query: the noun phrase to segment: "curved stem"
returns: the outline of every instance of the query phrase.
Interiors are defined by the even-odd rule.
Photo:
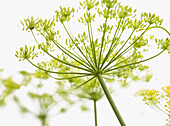
[[[107,70],[103,71],[106,72],[107,72],[118,69],[128,66],[138,64],[152,59],[158,56],[166,50],[162,50],[161,52],[151,57],[144,60],[141,60],[141,61],[128,64],[118,67]]]
[[[170,34],[170,32],[166,29],[164,27],[158,26],[152,26],[154,27],[150,27],[150,29],[155,28],[159,28],[165,31],[165,33],[166,31],[169,36]]]
[[[76,55],[61,45],[61,44],[58,43],[57,41],[54,40],[51,41],[56,45],[60,50],[63,51],[65,54],[67,54],[67,55],[84,66],[87,67],[86,65],[88,65],[89,67],[88,68],[91,67],[90,65],[81,57],[79,55]],[[83,62],[83,63],[82,63],[77,60],[78,59]],[[86,65],[83,64],[84,62]],[[73,57],[73,56],[75,56]],[[76,58],[78,58],[76,59]],[[47,32],[46,32],[47,33]],[[45,36],[44,37],[45,37]]]
[[[84,60],[82,60],[78,57],[72,53],[68,50],[60,45],[59,43],[56,42],[53,40],[53,42],[59,49],[71,58],[80,64],[83,65],[85,67],[91,70],[91,68],[89,68],[89,66],[86,66],[85,64],[82,64],[87,62],[84,62]],[[70,54],[74,55],[75,57],[71,56]],[[78,58],[79,60],[75,59]],[[83,63],[79,62],[82,61]],[[63,47],[64,49],[62,49]],[[81,60],[79,61],[79,60]],[[62,48],[61,48],[62,47]],[[66,51],[65,50],[66,50]],[[76,57],[76,58],[75,57]],[[88,64],[87,64],[88,65]]]
[[[122,126],[126,126],[126,125],[118,110],[111,96],[105,83],[100,73],[96,74],[97,77],[104,92],[106,97],[107,97],[108,100],[116,116],[119,121],[119,122],[121,125]]]
[[[117,53],[110,61],[103,69],[103,70],[107,68],[107,65],[108,67],[111,63],[112,62],[118,58],[119,57],[131,47],[133,46],[131,45],[134,45],[137,41],[138,40],[146,33],[150,26],[150,24],[145,30],[142,34],[141,32],[141,34],[137,39],[132,42],[132,44],[131,44],[126,48],[119,54]],[[126,44],[133,34],[135,30],[133,30],[133,31],[125,43]],[[120,50],[125,46],[123,45],[121,49]],[[115,58],[115,57],[117,54],[118,56]]]
[[[138,40],[146,33],[150,26],[150,24],[145,30],[142,34],[141,32],[141,34],[137,39],[132,42],[132,44],[131,44],[119,54],[118,54],[126,44],[132,36],[135,31],[135,29],[133,30],[129,37],[124,44],[115,55],[110,61],[103,69],[103,70],[107,68],[107,66],[108,66],[114,61],[118,58],[123,54],[125,54],[123,53],[128,51],[126,50],[129,50],[132,46],[133,45],[138,41],[136,40]],[[118,55],[118,56],[117,57],[117,55]]]
[[[134,54],[133,52],[133,54],[121,61],[110,67],[103,71],[106,71],[122,63],[126,61],[131,58]]]
[[[158,109],[165,114],[168,115],[168,113],[167,113],[161,109],[158,105],[157,106],[153,100],[152,101],[152,102],[157,109]]]
[[[67,25],[69,31],[71,36],[72,36],[73,39],[74,37],[70,28],[68,21],[66,21]]]
[[[98,101],[94,100],[93,99],[94,105],[94,110],[95,122],[95,126],[97,126],[97,103],[96,102]]]
[[[129,40],[132,36],[135,31],[134,29],[124,44],[122,45],[122,47],[118,50],[118,52],[114,55],[114,57],[113,56],[109,63],[107,64],[110,65],[113,61],[115,61],[121,54],[118,53],[122,50],[124,46],[126,45]],[[105,66],[104,70],[108,66]],[[119,54],[119,55],[118,54]],[[118,56],[117,55],[118,55]]]
[[[73,48],[74,53],[79,57],[80,57],[80,59],[84,62],[90,67],[94,70],[94,66],[93,68],[92,64],[89,63],[84,60],[82,56],[79,55],[81,54],[78,54]],[[87,51],[87,49],[85,45],[84,48],[85,46],[85,51]],[[84,43],[83,44],[84,46]]]
[[[41,70],[46,72],[60,74],[82,74],[86,75],[90,73],[86,73],[72,72],[56,72],[48,70],[45,69],[40,67],[37,65],[36,65],[28,59],[27,59],[32,65]]]
[[[32,30],[31,32],[36,42],[44,52],[52,58],[58,61],[59,62],[64,64],[75,68],[84,70],[90,72],[90,70],[86,69],[87,68],[80,67],[76,65],[70,63],[59,59],[60,58],[57,58],[52,55],[41,46],[38,42]]]

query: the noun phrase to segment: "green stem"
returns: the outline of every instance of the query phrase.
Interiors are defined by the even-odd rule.
[[[96,57],[95,46],[93,38],[93,34],[91,22],[90,17],[90,13],[89,11],[88,15],[90,22],[88,22],[88,29],[89,35],[90,45],[92,50],[93,58],[96,68],[97,68],[97,61]]]
[[[114,34],[114,36],[112,40],[112,42],[110,46],[109,50],[106,55],[104,59],[100,68],[100,70],[103,66],[105,62],[106,62],[113,50],[116,45],[116,44],[118,41],[118,40],[116,41],[115,42],[116,35],[118,32],[121,20],[121,18],[118,23],[118,26]],[[121,34],[119,37],[120,40],[120,38],[121,36],[123,32],[123,30]],[[114,44],[114,45],[113,46],[113,44]]]
[[[87,71],[91,72],[89,71],[91,70],[81,67],[78,66],[65,61],[53,56],[54,55],[52,55],[41,46],[38,42],[32,30],[31,32],[35,40],[38,45],[38,47],[39,45],[41,49],[48,55],[52,58],[58,61],[59,62],[69,66],[73,67]]]
[[[167,113],[160,108],[160,107],[156,105],[156,104],[152,99],[152,102],[156,108],[157,108],[162,112],[167,115],[169,114]]]
[[[84,66],[87,67],[90,69],[89,67],[92,67],[82,58],[80,56],[75,55],[74,53],[73,53],[64,47],[64,46],[63,46],[57,42],[58,41],[52,40],[53,43],[63,52],[71,58],[75,60],[76,61]],[[80,61],[84,62],[82,63],[77,60],[79,59]],[[42,36],[45,37],[47,39],[47,37],[44,36]],[[49,33],[46,31],[47,34]],[[84,65],[83,63],[85,63]],[[88,65],[88,66],[85,66]],[[85,64],[87,64],[85,65]],[[36,40],[37,41],[37,40]],[[37,44],[38,44],[38,43]],[[77,58],[77,59],[76,58]],[[89,67],[88,67],[89,66]]]
[[[45,126],[45,120],[43,118],[42,122],[42,126]]]
[[[110,67],[103,71],[106,71],[122,63],[126,61],[132,57],[135,53],[133,53],[133,54],[121,61]]]
[[[80,76],[75,76],[63,78],[57,78],[49,74],[47,75],[53,78],[53,79],[60,80],[67,80],[75,78],[78,78],[90,76],[93,74],[89,74]]]
[[[116,116],[119,121],[119,122],[121,125],[122,126],[126,126],[125,121],[124,123],[123,119],[120,114],[111,96],[105,83],[103,79],[103,78],[99,72],[98,74],[96,74],[97,77],[104,92],[106,97],[107,97],[108,100]]]
[[[69,33],[64,23],[62,23],[63,26],[69,37],[73,43],[80,52],[90,65],[93,69],[94,69],[94,68],[90,61],[89,60],[85,55],[78,45],[77,45]]]
[[[28,59],[25,59],[32,64],[34,66],[39,69],[44,71],[48,73],[49,72],[50,73],[63,74],[82,74],[86,75],[90,73],[86,73],[72,72],[57,72],[49,70],[47,70],[38,66],[39,65],[36,65]]]
[[[161,52],[151,57],[144,60],[143,60],[136,62],[124,65],[114,68],[110,69],[108,69],[104,71],[105,73],[111,71],[125,67],[132,65],[138,64],[152,59],[158,56],[166,50],[162,50]]]
[[[94,79],[96,77],[93,77],[89,79],[83,83],[76,87],[71,87],[74,89],[76,89],[84,85]]]
[[[85,65],[84,63],[81,63],[81,61],[83,62],[83,60],[82,60],[78,57],[79,60],[78,60],[76,58],[70,55],[70,51],[67,50],[67,49],[64,48],[63,50],[60,46],[62,45],[59,45],[60,44],[55,42],[54,40],[53,42],[59,49],[71,58],[80,64],[89,69],[92,69]],[[65,50],[66,50],[66,51]],[[74,55],[74,54],[73,55]],[[77,57],[77,56],[76,56]],[[80,60],[80,61],[79,61]],[[87,65],[88,65],[88,64]]]
[[[93,61],[91,62],[95,61],[94,62],[97,69],[97,64],[95,51],[93,39],[92,28],[90,26],[89,21],[87,25],[88,26],[88,30],[89,36],[90,45],[92,53]]]
[[[98,63],[98,68],[99,70],[101,60],[102,58],[103,49],[104,41],[105,36],[106,32],[107,21],[109,17],[108,18],[109,13],[109,9],[111,8],[108,8],[107,12],[107,16],[105,20],[104,29],[102,38],[101,42],[101,46],[100,51]]]
[[[85,50],[87,54],[87,58],[89,59],[89,62],[90,60],[92,65],[91,66],[94,71],[95,69],[95,67],[93,67],[93,60],[89,52],[89,50],[88,50],[86,45],[84,41],[83,44]]]
[[[116,60],[115,59],[117,59],[119,56],[118,54],[119,54],[119,52],[123,49],[124,46],[126,45],[129,40],[132,36],[135,31],[134,29],[124,44],[122,45],[122,47],[118,50],[118,52],[115,54],[115,56],[111,59],[109,63],[111,63]],[[117,56],[118,55],[118,56]]]
[[[45,118],[41,118],[41,122],[42,126],[47,126],[46,123],[46,118],[44,117]]]
[[[150,29],[155,28],[159,28],[163,30],[169,35],[170,35],[170,32],[166,29],[164,27],[158,26],[152,26],[154,27],[150,27]]]
[[[97,126],[97,106],[96,102],[98,101],[94,100],[93,99],[94,103],[94,110],[95,122],[95,126]]]
[[[137,39],[132,42],[132,44],[131,44],[119,54],[117,54],[112,58],[109,62],[103,69],[104,71],[107,67],[108,66],[114,61],[118,58],[125,52],[129,49],[131,48],[129,47],[132,47],[137,41],[138,40],[146,33],[150,26],[150,24],[145,30],[142,34],[141,32],[141,34]],[[126,44],[133,34],[135,30],[133,30],[133,31],[125,43]],[[120,50],[125,46],[123,44],[123,46]],[[114,57],[117,55],[118,55],[116,58]]]

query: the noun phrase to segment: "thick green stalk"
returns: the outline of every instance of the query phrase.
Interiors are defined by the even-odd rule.
[[[93,99],[94,103],[94,110],[95,122],[95,126],[97,126],[97,106],[96,102],[98,101],[94,100]]]
[[[108,100],[114,112],[117,117],[117,119],[118,119],[120,124],[122,125],[120,126],[126,126],[125,121],[124,123],[123,119],[120,114],[111,96],[105,83],[100,73],[96,74],[97,77],[104,92],[106,97],[107,97]]]
[[[46,119],[44,118],[42,119],[41,120],[42,126],[46,126]]]

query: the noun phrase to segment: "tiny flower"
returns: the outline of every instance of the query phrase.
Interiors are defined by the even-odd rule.
[[[33,59],[39,54],[33,50],[35,50],[35,46],[28,48],[26,44],[25,47],[20,47],[20,52],[16,51],[16,52],[15,56],[20,59],[19,60],[19,61],[31,58]]]
[[[32,18],[34,17],[29,18],[29,17],[23,21],[20,21],[23,26],[23,30],[30,31],[34,29],[35,28],[37,28],[40,20],[38,18],[36,19]]]
[[[59,19],[60,22],[69,21],[71,17],[75,16],[73,14],[71,14],[75,12],[75,9],[73,8],[67,7],[69,8],[63,7],[60,6],[60,11],[56,10],[55,13],[56,11],[56,21],[58,21]]]

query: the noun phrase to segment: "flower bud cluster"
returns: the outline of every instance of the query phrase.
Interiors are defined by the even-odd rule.
[[[29,16],[26,20],[25,18],[24,21],[20,21],[23,26],[23,30],[22,28],[23,32],[24,30],[29,31],[33,30],[34,28],[38,28],[38,25],[40,20],[38,18],[36,19],[32,18],[34,17],[29,18]]]
[[[136,39],[140,36],[134,36],[133,40],[135,40],[133,41],[137,40],[134,45],[134,48],[141,48],[142,46],[146,46],[148,43],[148,39],[145,39],[142,35],[138,40]]]
[[[99,5],[99,2],[95,0],[86,0],[82,2],[80,2],[80,6],[84,8],[83,9],[87,8],[85,9],[90,10],[95,7]]]
[[[167,97],[170,97],[170,86],[164,86],[166,87],[162,87],[163,91],[166,93]]]
[[[160,96],[158,91],[153,89],[151,90],[143,89],[145,90],[140,90],[136,93],[140,96],[143,96],[143,101],[147,102],[144,104],[151,105],[155,104],[160,103],[159,99],[160,101]]]
[[[107,25],[105,29],[105,32],[111,33],[111,32],[113,28],[113,26]],[[100,26],[97,30],[100,32],[104,32],[104,29],[105,23],[104,23],[101,25]]]
[[[136,94],[143,97],[143,101],[147,102],[144,104],[150,105],[155,107],[165,114],[169,116],[167,117],[170,117],[170,86],[164,86],[166,87],[162,87],[162,88],[164,92],[159,92],[156,90],[139,90]],[[167,121],[169,120],[168,118]]]
[[[60,6],[60,10],[58,11],[59,10],[54,11],[56,12],[56,19],[57,23],[59,21],[62,23],[66,21],[70,21],[70,18],[74,16],[73,14],[75,11],[75,9],[73,8],[67,7],[69,8],[63,7]]]
[[[7,79],[2,80],[2,82],[7,89],[11,91],[15,90],[20,88],[20,84],[18,84],[12,80],[12,77],[10,77]]]
[[[135,30],[144,29],[146,26],[146,24],[144,24],[143,20],[139,19],[133,19],[135,20],[131,19],[130,19],[129,23],[130,21],[129,26],[129,27],[133,28]]]
[[[26,44],[25,47],[20,47],[20,52],[16,51],[16,52],[15,56],[20,59],[19,60],[19,61],[31,58],[34,59],[38,54],[39,53],[35,52],[35,46],[28,48]]]
[[[127,17],[132,16],[132,12],[133,12],[131,7],[127,6],[125,6],[119,5],[119,10],[118,8],[117,13],[119,18],[123,18]]]
[[[84,13],[84,16],[79,18],[78,20],[80,23],[84,23],[84,24],[94,21],[94,20],[96,16],[96,14],[91,14],[91,13],[87,11],[88,12]]]
[[[158,45],[158,49],[168,50],[166,51],[170,52],[170,39],[168,38],[165,39],[167,40],[159,39],[155,39],[155,41]]]
[[[54,33],[55,22],[55,18],[49,19],[45,18],[47,19],[42,20],[44,19],[40,19],[39,21],[38,28],[36,29],[40,34],[46,38],[49,36],[46,34],[50,33],[54,35],[53,31]]]
[[[101,3],[106,5],[107,8],[113,8],[114,6],[117,2],[117,0],[102,0]]]
[[[38,45],[38,49],[41,50],[43,49],[43,51],[39,51],[41,52],[39,53],[44,55],[44,50],[46,52],[50,52],[48,51],[53,52],[55,50],[54,47],[54,46],[51,42],[47,41],[46,42],[42,42],[42,43]]]
[[[164,20],[159,18],[161,17],[154,15],[156,14],[146,13],[147,12],[141,14],[141,19],[142,19],[146,22],[144,23],[149,23],[150,25],[153,24],[157,25],[161,25],[163,21]]]

